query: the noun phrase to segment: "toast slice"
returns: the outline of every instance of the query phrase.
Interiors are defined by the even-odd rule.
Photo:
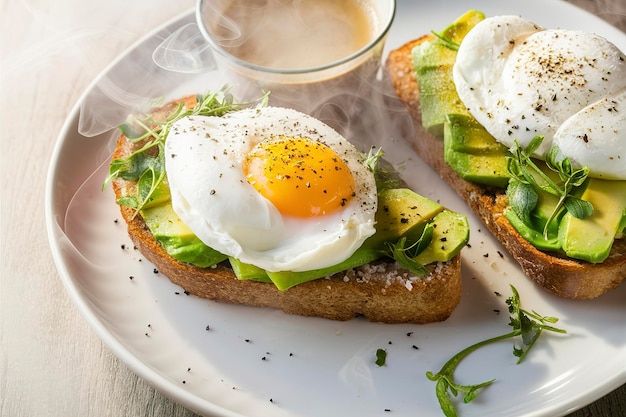
[[[523,238],[504,216],[504,211],[508,204],[508,200],[503,190],[475,184],[462,179],[444,162],[444,149],[442,141],[427,133],[422,129],[418,87],[412,60],[412,50],[418,44],[432,38],[428,35],[410,41],[390,52],[385,63],[391,86],[399,100],[409,113],[414,122],[414,131],[406,138],[422,159],[429,165],[466,201],[470,208],[511,254],[520,265],[525,274],[541,287],[560,297],[575,299],[590,299],[595,298],[618,286],[626,277],[626,239],[617,239],[614,243],[609,257],[602,264],[593,264],[568,258],[555,253],[541,252]]]
[[[152,235],[142,218],[131,208],[120,206],[122,216],[127,223],[129,236],[137,249],[164,275],[187,292],[196,296],[222,302],[280,309],[289,314],[320,317],[335,320],[349,320],[357,316],[364,316],[371,321],[387,323],[412,323],[421,324],[442,321],[448,318],[461,299],[461,258],[459,254],[447,262],[441,262],[427,266],[430,272],[426,277],[416,277],[393,262],[378,262],[298,285],[283,291],[278,290],[273,284],[237,279],[227,261],[210,268],[200,268],[177,260],[168,254]],[[112,158],[124,158],[142,145],[129,141],[125,136],[121,134]],[[111,182],[117,199],[123,196],[135,194],[137,183],[117,178]],[[177,105],[176,101],[152,110],[152,115],[158,120],[164,119]],[[194,96],[183,99],[189,108],[195,104]]]

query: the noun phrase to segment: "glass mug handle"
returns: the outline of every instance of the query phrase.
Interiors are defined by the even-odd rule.
[[[153,62],[161,68],[170,71],[189,74],[213,71],[217,66],[210,46],[201,33],[196,23],[190,23],[181,27],[171,34],[154,49],[152,56]]]

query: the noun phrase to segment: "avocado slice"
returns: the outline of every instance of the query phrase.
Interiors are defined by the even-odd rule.
[[[508,206],[504,213],[505,216],[512,226],[519,232],[521,236],[539,250],[546,251],[556,251],[561,249],[561,243],[558,234],[558,222],[552,222],[557,225],[556,231],[553,229],[549,231],[548,238],[546,239],[543,234],[543,226],[532,227],[523,222],[515,212]]]
[[[268,276],[266,271],[259,267],[241,262],[240,260],[232,257],[228,257],[229,261],[234,273],[238,279],[243,280],[250,280],[263,282],[270,283],[272,282]]]
[[[175,213],[169,201],[167,202],[142,209],[140,213],[151,232],[155,238],[171,256],[180,261],[190,263],[200,267],[208,267],[216,264],[226,259],[226,256],[204,244]]]
[[[163,204],[167,203],[171,201],[171,197],[168,180],[165,176],[152,191],[149,198],[143,206],[144,209],[157,206]],[[138,193],[147,192],[150,190],[151,185],[146,185],[142,184],[142,180],[141,178],[138,187]]]
[[[418,70],[420,106],[422,110],[421,113],[422,127],[428,132],[439,139],[443,139],[443,128],[445,121],[445,115],[449,113],[457,113],[461,114],[467,112],[466,107],[458,96],[451,74],[453,64],[441,64],[435,67],[422,67]]]
[[[621,232],[626,221],[626,181],[604,180],[591,178],[581,198],[591,203],[594,208],[592,215],[585,219],[579,219],[568,213],[564,215],[559,227],[559,236],[563,250],[570,257],[587,261],[593,263],[601,263],[608,257],[616,235]]]
[[[507,169],[507,160],[508,148],[495,140],[472,116],[460,114],[447,114],[444,126],[444,161],[462,178],[471,182],[503,188],[507,186],[510,176]]]
[[[456,57],[456,51],[439,38],[416,45],[412,53],[412,57],[418,83],[420,102],[422,113],[422,124],[425,130],[437,137],[442,138],[446,114],[453,113],[468,114],[466,107],[459,98],[453,81],[452,70]],[[440,37],[459,45],[465,36],[478,22],[485,19],[484,13],[474,10],[469,10],[458,18],[440,33]]]
[[[358,249],[346,260],[338,264],[329,267],[313,270],[296,272],[292,271],[266,272],[269,278],[279,290],[285,290],[295,285],[320,278],[370,263],[384,256],[384,252],[378,248],[375,248],[364,245]]]
[[[459,152],[478,155],[487,154],[496,154],[505,157],[508,153],[508,148],[496,140],[473,116],[465,114],[452,113],[446,115],[444,138],[448,140],[448,147],[453,150]]]
[[[505,188],[509,180],[509,176],[506,170],[507,162],[505,158],[499,155],[493,155],[489,154],[481,155],[476,155],[450,150],[444,153],[444,159],[455,171],[462,178],[470,182],[493,186],[500,188]]]
[[[462,248],[466,245],[469,239],[469,233],[470,227],[465,215],[447,210],[444,210],[435,216],[432,223],[433,229],[433,233],[431,243],[420,253],[413,259],[423,265],[426,265],[435,262],[444,262],[448,261],[458,254]]]
[[[368,239],[365,244],[371,246],[379,246],[385,242],[394,242],[405,236],[409,242],[419,239],[427,222],[444,209],[442,205],[418,194],[407,188],[396,188],[382,191],[378,193],[378,209],[376,215],[376,234]]]

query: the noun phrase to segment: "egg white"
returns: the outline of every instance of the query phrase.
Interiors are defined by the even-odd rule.
[[[564,156],[568,157],[575,168],[588,167],[593,177],[605,179],[615,179],[622,180],[626,179],[626,88],[619,92],[608,96],[587,106],[566,120],[555,133],[553,144],[558,146]]]
[[[205,244],[227,255],[270,271],[304,271],[328,267],[343,261],[356,251],[368,237],[374,234],[377,199],[375,180],[372,172],[362,164],[362,154],[333,129],[316,119],[291,109],[267,107],[259,109],[248,109],[230,113],[222,117],[193,116],[181,119],[172,126],[165,143],[165,166],[172,197],[172,204],[175,212]],[[247,182],[242,165],[246,155],[258,142],[278,136],[303,137],[324,143],[344,160],[354,177],[356,196],[340,211],[327,215],[303,219],[281,215],[274,205],[260,194]]]
[[[606,39],[590,33],[558,29],[548,30],[518,16],[497,16],[486,19],[475,26],[461,43],[453,70],[454,81],[460,98],[474,117],[500,142],[512,148],[516,141],[524,148],[537,135],[544,136],[544,142],[534,155],[542,159],[552,146],[557,130],[563,156],[589,166],[592,176],[626,179],[616,163],[605,166],[606,155],[623,151],[626,144],[623,116],[619,112],[581,111],[614,95],[626,87],[626,65],[624,54]],[[574,137],[583,137],[594,137],[594,146],[570,146]],[[612,125],[621,133],[613,136],[605,126]],[[568,122],[571,117],[579,119],[575,122]]]

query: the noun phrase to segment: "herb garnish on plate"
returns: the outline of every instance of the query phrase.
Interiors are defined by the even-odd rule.
[[[438,373],[428,371],[425,376],[436,383],[436,394],[441,408],[446,417],[457,417],[457,411],[450,395],[457,396],[459,392],[466,394],[462,400],[467,403],[475,399],[481,389],[493,383],[495,379],[471,385],[461,385],[455,382],[454,373],[460,362],[471,353],[480,348],[493,343],[512,338],[521,337],[521,345],[513,345],[513,353],[518,359],[517,364],[521,363],[544,330],[560,333],[565,333],[567,331],[551,326],[559,320],[555,317],[543,316],[534,311],[530,312],[522,309],[519,294],[515,287],[511,284],[512,295],[506,301],[510,315],[509,325],[513,328],[511,332],[476,343],[464,349],[455,355],[445,363]]]

